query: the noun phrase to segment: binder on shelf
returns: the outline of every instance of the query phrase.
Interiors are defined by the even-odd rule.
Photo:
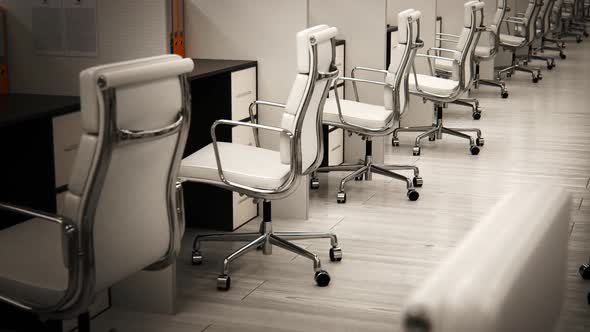
[[[185,57],[185,48],[184,31],[185,27],[184,16],[184,0],[171,0],[171,49],[172,53]]]

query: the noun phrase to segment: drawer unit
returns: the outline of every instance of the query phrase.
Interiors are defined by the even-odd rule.
[[[231,73],[231,93],[232,103],[231,101],[232,109],[231,113],[232,115],[232,120],[241,120],[249,117],[249,105],[256,100],[257,93],[256,80],[256,68],[249,68]]]
[[[192,106],[191,127],[184,155],[186,156],[211,143],[210,127],[217,119],[230,119],[236,121],[249,121],[249,105],[257,99],[257,63],[253,61],[243,61],[204,59],[195,59],[195,71],[188,77],[192,96]],[[185,182],[183,186],[184,193],[186,226],[219,230],[224,231],[232,231],[258,216],[258,205],[254,204],[252,199],[224,189],[204,184]],[[234,127],[219,126],[216,133],[217,140],[221,142],[230,142],[248,145],[255,145],[253,132],[251,128],[238,126]]]
[[[76,112],[53,118],[53,143],[54,151],[55,173],[55,184],[57,189],[67,185],[76,156],[80,137],[82,133],[81,120],[81,112]]]
[[[344,155],[344,130],[340,128],[329,128],[328,133],[328,142],[327,146],[328,150],[328,165],[331,166],[339,165],[343,163]]]

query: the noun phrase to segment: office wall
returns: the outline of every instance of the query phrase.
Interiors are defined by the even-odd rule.
[[[258,60],[258,93],[259,99],[285,103],[296,74],[296,57],[295,34],[307,27],[307,0],[250,0],[246,1],[236,0],[186,0],[186,23],[187,57],[251,60]],[[271,125],[280,125],[281,112],[271,109],[260,108],[260,118],[263,123]],[[261,144],[267,148],[278,149],[278,141],[275,134],[261,133]]]
[[[363,66],[383,69],[385,65],[386,48],[387,0],[310,0],[309,15],[310,26],[321,24],[326,24],[337,27],[339,31],[338,38],[346,39],[346,53],[345,66],[348,72],[340,74],[350,76],[350,71],[356,66]],[[359,89],[359,94],[363,102],[383,105],[383,90],[375,86],[360,84]],[[363,78],[383,80],[383,74],[362,73]],[[352,86],[348,82],[347,90],[352,92]],[[352,98],[354,94],[348,93],[348,99]]]
[[[0,5],[8,10],[9,75],[11,92],[77,95],[79,92],[78,73],[85,68],[100,64],[167,53],[168,48],[166,8],[168,2],[163,0],[97,0],[97,12],[99,53],[98,57],[75,57],[36,55],[33,48],[32,27],[31,0],[0,0]]]

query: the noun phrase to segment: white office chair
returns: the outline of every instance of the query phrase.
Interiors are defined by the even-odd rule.
[[[570,213],[570,195],[554,188],[521,188],[504,199],[484,219],[479,222],[452,253],[411,296],[404,309],[403,330],[410,332],[450,332],[553,331],[559,317],[565,292]]]
[[[544,0],[529,0],[526,11],[522,15],[506,18],[503,21],[506,25],[508,29],[508,34],[500,33],[500,44],[505,50],[509,50],[512,54],[512,61],[511,65],[501,69],[497,74],[497,78],[501,80],[501,75],[505,74],[510,77],[517,71],[526,72],[531,74],[533,83],[537,83],[542,77],[541,70],[537,68],[529,68],[519,63],[520,58],[528,59],[528,52],[526,56],[517,56],[516,53],[520,48],[528,48],[535,40],[537,28],[537,20],[543,1]],[[513,28],[510,28],[512,23]]]
[[[431,75],[416,74],[414,69],[409,79],[410,92],[434,103],[434,117],[432,126],[416,127],[398,127],[393,132],[392,145],[399,146],[398,132],[424,132],[416,137],[413,153],[416,157],[421,154],[420,140],[427,137],[432,141],[442,138],[443,133],[455,136],[469,140],[471,154],[476,155],[480,152],[479,146],[484,146],[484,140],[481,136],[481,130],[474,128],[448,128],[443,126],[443,106],[460,98],[460,96],[467,92],[473,83],[474,77],[473,59],[476,46],[479,40],[480,32],[484,30],[483,24],[483,8],[485,4],[479,1],[470,1],[464,4],[464,27],[458,43],[460,51],[441,48],[430,48],[426,54],[417,54],[416,58],[424,58],[428,60]],[[434,60],[444,60],[453,62],[454,73],[451,79],[436,77]],[[431,54],[431,52],[451,53],[451,57],[444,57]],[[478,135],[476,139],[461,132],[474,132]]]
[[[405,182],[407,186],[407,196],[412,201],[419,199],[419,194],[414,187],[422,187],[422,179],[416,166],[408,165],[374,165],[372,159],[372,138],[381,137],[392,133],[401,115],[407,108],[409,100],[408,79],[409,71],[414,59],[417,49],[423,46],[419,33],[421,12],[409,9],[398,14],[399,41],[392,51],[392,62],[388,70],[383,70],[364,67],[355,67],[352,71],[352,77],[340,77],[335,81],[349,81],[353,83],[356,101],[342,100],[335,89],[335,97],[327,100],[324,110],[323,123],[330,126],[338,127],[361,136],[365,139],[366,149],[365,159],[363,163],[321,167],[317,172],[342,171],[354,171],[341,180],[337,199],[338,203],[346,203],[345,184],[353,179],[362,179],[371,180],[373,172]],[[371,84],[384,90],[385,106],[378,106],[359,102],[357,83]],[[384,82],[355,78],[355,72],[360,71],[376,72],[384,74]],[[411,170],[415,173],[413,178],[408,178],[400,174],[393,172],[395,170]],[[314,176],[311,180],[311,188],[316,190],[319,186],[319,180]]]
[[[212,143],[184,159],[181,164],[180,175],[181,180],[215,185],[263,201],[263,219],[258,233],[242,233],[205,235],[196,237],[193,244],[192,260],[193,264],[202,264],[201,241],[244,241],[249,243],[227,257],[224,261],[222,273],[217,280],[217,287],[221,290],[229,290],[231,283],[229,273],[230,263],[250,251],[261,247],[265,255],[272,255],[272,245],[277,246],[313,260],[316,283],[320,286],[327,286],[331,280],[329,274],[323,270],[318,256],[290,242],[292,240],[327,238],[331,240],[330,257],[332,261],[340,261],[343,256],[335,235],[331,233],[274,232],[272,228],[271,215],[271,200],[286,198],[297,188],[302,177],[314,171],[321,164],[323,153],[321,130],[321,120],[323,107],[331,82],[339,74],[334,64],[336,28],[321,25],[298,32],[296,37],[297,47],[298,71],[286,105],[259,101],[250,106],[251,123],[225,120],[216,120],[211,129]],[[254,129],[257,146],[251,146],[232,143],[217,142],[216,133],[217,126],[245,126]],[[257,124],[253,111],[255,105],[265,105],[283,108],[282,127],[274,127]],[[280,152],[262,148],[258,144],[258,130],[265,130],[280,133]]]
[[[481,33],[488,38],[480,38],[479,42],[475,49],[475,55],[473,59],[475,66],[475,76],[472,87],[477,88],[481,84],[500,88],[502,98],[508,98],[509,94],[504,81],[500,80],[488,80],[480,78],[480,62],[493,60],[498,52],[499,42],[499,32],[501,24],[506,12],[506,0],[497,0],[496,12],[492,23]],[[452,77],[452,74],[458,70],[453,66],[457,65],[451,61],[440,59],[435,59],[435,72],[441,76]],[[475,120],[481,119],[481,111],[478,100],[474,98],[461,98],[451,103],[472,108],[472,115]],[[458,44],[460,36],[446,33],[437,33],[436,40],[455,44],[453,51],[461,51]]]
[[[537,23],[536,39],[539,47],[533,47],[533,43],[529,47],[529,60],[539,60],[546,61],[546,66],[548,70],[552,70],[556,65],[554,57],[545,55],[540,55],[546,50],[545,46],[546,38],[551,34],[550,21],[553,10],[556,0],[544,0],[538,16]]]
[[[175,258],[179,248],[182,229],[176,190],[177,174],[188,131],[190,111],[190,95],[184,74],[193,70],[193,61],[172,55],[167,55],[90,68],[80,73],[82,125],[83,132],[65,199],[62,216],[1,203],[0,208],[30,217],[30,220],[0,231],[0,300],[38,314],[45,319],[69,319],[79,315],[80,331],[89,331],[88,308],[96,294],[107,289],[116,283],[143,269],[160,269],[170,264]]]

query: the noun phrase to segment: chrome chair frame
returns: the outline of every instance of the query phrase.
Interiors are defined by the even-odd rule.
[[[531,30],[529,26],[531,24],[535,25],[534,31],[536,31],[537,19],[540,9],[543,4],[542,1],[535,1],[535,7],[527,23],[522,14],[517,14],[517,16],[506,18],[502,22],[506,24],[509,34],[512,35],[510,24],[520,28],[525,30],[524,39],[520,45],[514,46],[500,42],[500,44],[505,50],[509,50],[512,54],[512,61],[511,65],[503,67],[497,72],[497,79],[501,80],[501,75],[506,74],[510,78],[516,71],[525,72],[531,74],[533,83],[536,83],[543,78],[540,68],[531,68],[527,67],[529,54],[523,57],[516,56],[516,51],[524,47],[530,47],[534,40],[530,35]],[[521,65],[518,61],[524,59],[525,64]]]
[[[190,121],[190,108],[191,102],[190,91],[186,75],[179,75],[183,98],[177,121],[171,125],[159,129],[141,130],[130,130],[117,127],[117,112],[116,89],[110,86],[110,75],[106,74],[98,78],[97,83],[105,108],[101,121],[104,125],[99,128],[98,136],[102,137],[89,178],[90,182],[83,195],[83,210],[80,216],[79,226],[67,217],[0,202],[0,209],[43,220],[60,225],[66,246],[63,250],[68,267],[68,283],[62,299],[53,306],[44,306],[37,303],[30,303],[17,299],[0,296],[0,301],[13,305],[25,311],[36,313],[43,320],[53,319],[58,320],[70,319],[86,313],[94,298],[95,274],[94,243],[94,218],[113,149],[121,145],[138,143],[147,140],[168,136],[179,133],[179,137],[174,153],[173,162],[168,172],[167,202],[170,211],[175,211],[169,216],[170,244],[168,251],[159,261],[144,270],[161,270],[174,262],[179,252],[184,219],[181,219],[182,209],[178,202],[179,194],[175,175],[179,167],[188,132]]]
[[[275,232],[272,227],[271,208],[271,200],[282,199],[293,193],[298,187],[301,177],[310,174],[321,164],[323,156],[323,140],[321,136],[321,120],[323,113],[323,104],[328,94],[331,81],[338,76],[338,71],[335,65],[335,38],[331,38],[332,50],[332,60],[329,73],[318,72],[317,42],[313,35],[310,39],[310,52],[313,56],[310,60],[310,70],[308,74],[312,76],[305,89],[305,99],[299,109],[300,115],[295,126],[295,133],[282,128],[258,124],[258,118],[254,112],[254,108],[259,105],[269,106],[277,108],[285,108],[284,104],[265,101],[255,101],[249,106],[249,110],[251,123],[245,122],[225,120],[218,120],[211,126],[211,134],[219,175],[221,182],[199,179],[198,182],[212,185],[254,198],[256,202],[263,200],[263,219],[259,228],[259,232],[249,233],[226,233],[198,235],[194,238],[192,247],[191,260],[194,265],[200,265],[203,261],[201,246],[202,242],[248,242],[244,246],[226,257],[223,262],[222,274],[217,278],[217,289],[222,290],[227,290],[231,287],[230,264],[247,253],[260,248],[264,255],[272,255],[272,246],[277,246],[313,261],[314,279],[319,286],[327,286],[330,281],[330,276],[322,267],[319,257],[314,253],[288,241],[314,239],[329,239],[331,244],[330,255],[331,261],[341,261],[343,252],[339,246],[337,236],[330,232]],[[224,174],[216,136],[216,128],[221,125],[234,126],[242,126],[252,128],[256,146],[260,148],[259,129],[284,134],[290,140],[290,171],[287,180],[277,188],[270,190],[257,188],[234,182],[227,179]],[[318,150],[313,164],[306,170],[302,170],[302,161],[301,140],[303,123],[311,98],[310,90],[313,84],[324,79],[328,81],[324,90],[323,100],[317,115]],[[191,181],[191,178],[181,178],[181,182]]]
[[[540,46],[538,48],[534,48],[532,44],[529,47],[529,59],[546,61],[548,71],[551,70],[556,66],[555,62],[555,58],[551,56],[541,55],[538,53],[543,53],[546,49],[549,50],[550,49],[545,47],[546,37],[551,33],[550,26],[550,16],[553,10],[553,7],[556,1],[557,0],[545,0],[544,4],[541,9],[539,15],[537,27],[537,37],[536,39],[540,42]]]
[[[433,61],[437,59],[441,60],[452,61],[459,69],[459,79],[457,87],[448,95],[440,95],[423,91],[419,86],[414,63],[412,66],[412,72],[417,91],[410,94],[422,97],[424,101],[432,101],[434,104],[433,126],[408,127],[398,127],[393,131],[392,146],[399,146],[398,132],[423,132],[416,137],[413,149],[413,155],[418,157],[421,153],[421,140],[428,137],[431,142],[437,139],[442,139],[443,133],[469,140],[470,144],[470,151],[473,155],[477,155],[480,151],[479,147],[484,145],[484,141],[481,130],[477,128],[448,128],[443,125],[443,106],[447,103],[455,101],[471,87],[468,84],[471,78],[465,77],[465,73],[464,66],[473,66],[473,63],[466,63],[469,50],[473,43],[478,43],[481,32],[485,30],[485,26],[482,25],[475,27],[477,21],[476,14],[478,9],[474,7],[471,14],[472,30],[462,52],[443,48],[430,48],[426,54],[417,54],[416,57],[427,59],[431,75],[436,77],[435,67]],[[441,53],[461,53],[461,61],[453,58],[429,54],[432,50]],[[477,136],[476,140],[475,138],[462,132],[475,132]],[[483,25],[483,9],[479,9],[481,13]],[[475,53],[475,47],[470,51]],[[474,75],[473,69],[471,74]]]
[[[414,188],[423,186],[423,180],[420,176],[419,168],[413,165],[398,165],[374,164],[372,157],[372,137],[381,137],[389,135],[395,130],[395,125],[399,120],[401,113],[400,96],[394,91],[402,84],[407,84],[407,79],[403,79],[403,75],[397,75],[394,85],[383,82],[356,78],[357,71],[380,73],[384,75],[389,74],[387,70],[358,66],[351,71],[351,77],[339,77],[335,80],[335,84],[348,81],[352,83],[356,103],[360,101],[357,84],[360,83],[383,87],[392,91],[393,101],[393,112],[387,120],[385,127],[373,128],[347,122],[342,113],[339,92],[335,89],[335,97],[339,118],[339,122],[323,121],[324,125],[337,127],[358,135],[365,141],[365,159],[357,163],[348,163],[332,166],[319,167],[316,171],[322,173],[336,171],[353,171],[340,181],[337,197],[337,203],[346,203],[345,185],[352,180],[372,180],[372,172],[400,181],[405,182],[407,190],[407,197],[412,201],[418,200],[419,194]],[[413,24],[417,24],[417,36],[414,36],[411,26],[407,28],[408,33],[407,38],[409,44],[402,58],[412,58],[418,50],[424,46],[423,42],[412,42],[420,39],[420,18]],[[319,180],[314,173],[311,180],[311,188],[316,190],[319,186]],[[408,170],[413,172],[414,178],[409,178],[395,171]],[[409,90],[406,85],[405,94],[405,100],[409,100]],[[411,17],[406,24],[412,25]],[[406,63],[404,67],[410,64]]]

